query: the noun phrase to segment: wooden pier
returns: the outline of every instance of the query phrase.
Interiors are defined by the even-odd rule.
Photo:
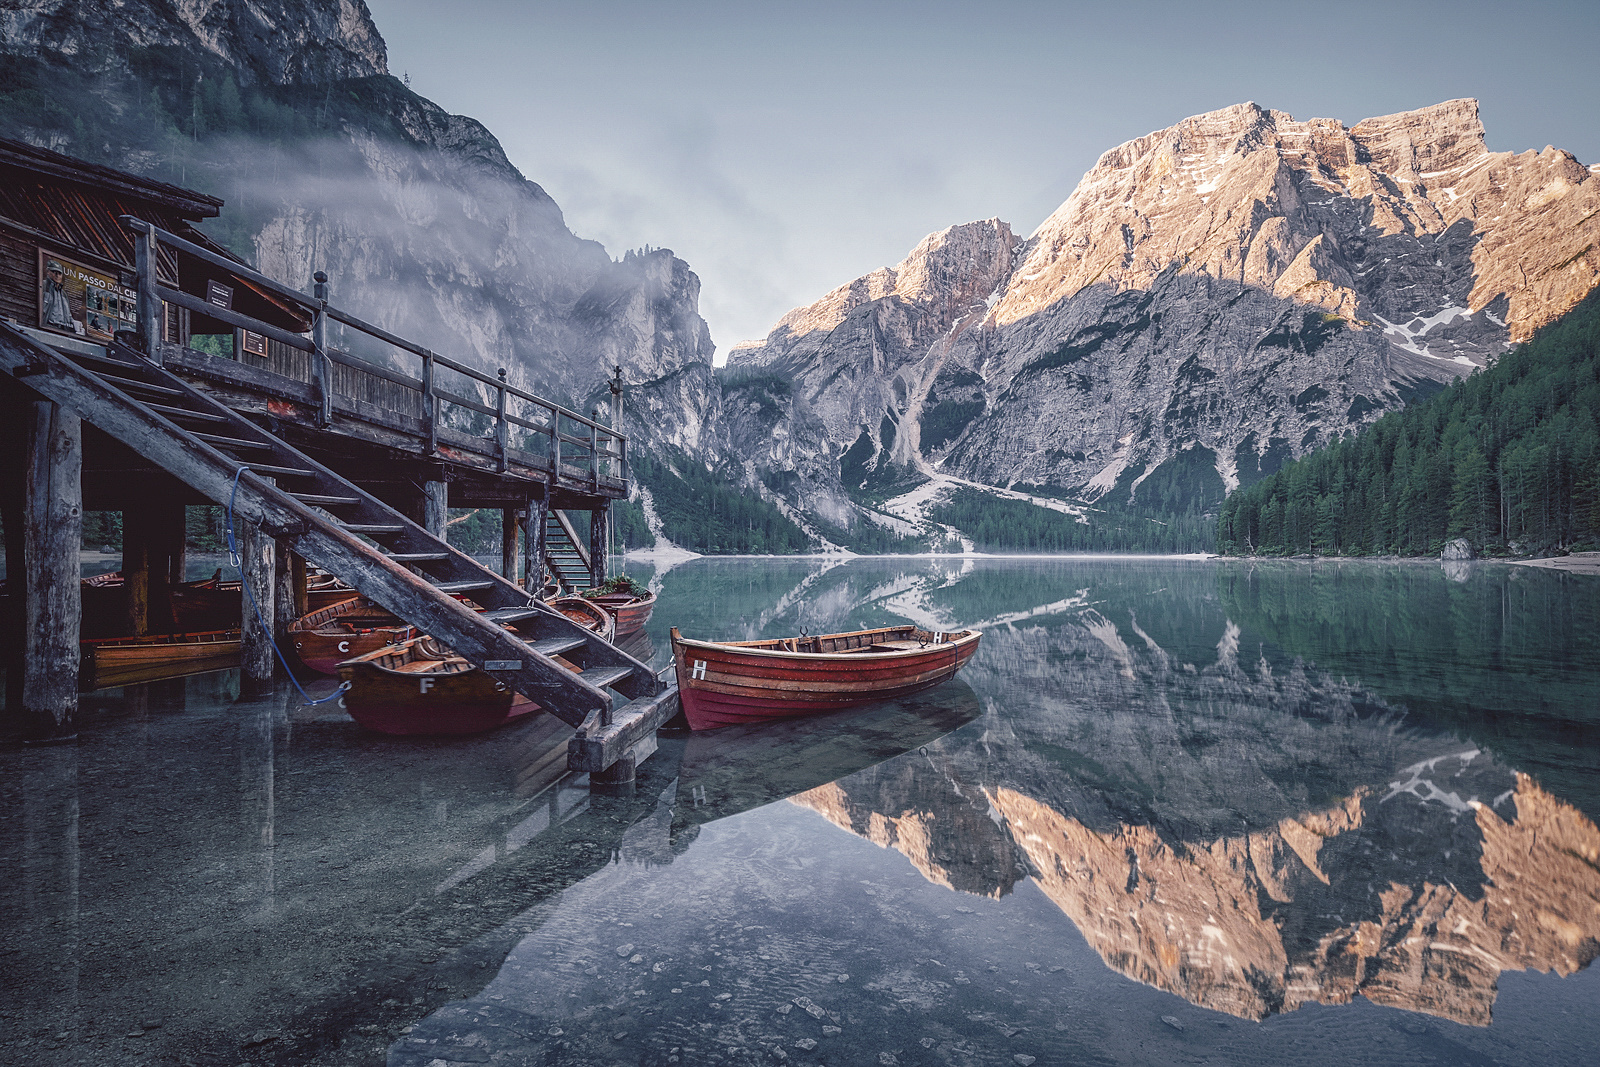
[[[184,580],[184,507],[232,503],[246,587],[242,668],[247,681],[267,682],[275,671],[270,639],[303,609],[306,560],[334,574],[579,728],[570,752],[573,768],[625,778],[653,744],[654,728],[675,709],[675,694],[641,664],[591,635],[578,640],[533,598],[551,577],[569,586],[604,581],[609,504],[629,493],[627,437],[611,427],[514,386],[503,368],[494,376],[382,329],[335,306],[327,277],[317,271],[308,295],[258,273],[204,236],[193,224],[221,213],[221,200],[12,142],[0,141],[0,399],[14,462],[0,479],[9,583],[7,634],[23,655],[8,674],[12,728],[40,740],[71,737],[78,690],[79,552],[84,511],[122,511],[128,634],[165,633],[173,624],[172,590]],[[443,537],[450,507],[496,508],[502,512],[502,578],[447,545]],[[572,509],[591,516],[587,552],[565,514]],[[488,614],[465,609],[451,595],[470,595]]]

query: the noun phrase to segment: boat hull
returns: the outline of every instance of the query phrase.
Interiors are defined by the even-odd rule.
[[[699,731],[737,724],[778,720],[826,713],[874,702],[902,698],[951,679],[977,649],[979,634],[966,630],[954,639],[920,644],[916,637],[901,642],[910,648],[869,651],[880,634],[923,634],[908,627],[882,630],[804,639],[819,647],[823,641],[846,646],[853,637],[865,641],[854,650],[822,653],[751,647],[774,642],[717,643],[686,640],[672,631],[673,651],[683,710],[692,730]]]
[[[370,730],[391,735],[455,735],[481,733],[521,719],[540,710],[537,704],[477,669],[468,669],[450,673],[425,672],[409,673],[384,667],[374,655],[344,662],[339,673],[350,686],[343,699],[344,708],[356,722]]]
[[[240,631],[235,629],[183,634],[87,640],[80,642],[82,671],[95,688],[104,688],[238,666],[241,646]]]
[[[357,595],[304,616],[291,626],[289,635],[291,644],[304,666],[316,673],[337,677],[340,663],[402,641],[413,634],[412,627]]]
[[[585,598],[603,607],[615,617],[616,635],[617,640],[624,639],[642,630],[651,616],[656,600],[656,593],[651,593],[644,597],[635,597],[625,594],[619,594]]]

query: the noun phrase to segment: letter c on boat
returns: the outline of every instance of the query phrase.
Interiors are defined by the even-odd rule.
[[[350,651],[348,647],[349,643],[348,641],[341,641],[338,645],[338,651],[342,653]]]

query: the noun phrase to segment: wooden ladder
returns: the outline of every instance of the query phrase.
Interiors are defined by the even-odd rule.
[[[458,654],[580,731],[569,747],[569,767],[600,772],[630,753],[676,710],[676,688],[664,685],[648,667],[457,550],[356,485],[124,345],[111,344],[102,355],[65,356],[0,321],[0,367],[221,505],[232,504],[237,520],[261,527],[313,564],[343,579],[361,594],[455,650]],[[486,609],[480,615],[451,595],[465,595]]]

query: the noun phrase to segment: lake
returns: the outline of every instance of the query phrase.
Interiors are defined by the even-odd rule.
[[[653,574],[662,596],[638,654],[666,663],[666,629],[723,640],[835,631],[909,620],[934,629],[982,628],[982,647],[956,681],[907,700],[797,723],[665,736],[631,790],[603,795],[562,774],[566,729],[543,719],[466,740],[390,739],[361,731],[333,705],[305,708],[292,688],[241,698],[236,671],[85,695],[77,745],[0,752],[0,842],[7,864],[1,1044],[8,1062],[254,1064],[739,1064],[1594,1063],[1600,1039],[1600,829],[1600,579],[1503,565],[1123,559],[705,559]]]

